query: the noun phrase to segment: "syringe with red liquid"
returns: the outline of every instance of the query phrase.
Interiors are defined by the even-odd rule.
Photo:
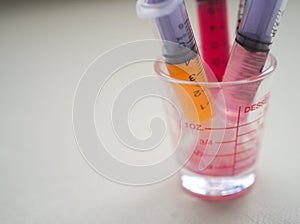
[[[203,59],[210,67],[219,81],[223,81],[222,80],[229,56],[229,38],[228,29],[227,8],[227,4],[226,0],[197,0],[197,9],[199,30],[201,45],[201,54]]]
[[[272,41],[278,29],[280,19],[283,13],[283,11],[287,3],[287,0],[252,0],[247,2],[245,9],[244,16],[240,24],[240,27],[235,40],[225,72],[223,79],[226,82],[241,80],[245,80],[260,75],[262,71],[272,44]],[[231,88],[230,92],[228,91],[224,92],[224,96],[226,100],[226,118],[234,122],[237,118],[235,111],[238,106],[246,106],[251,105],[259,86],[259,82],[254,82],[243,89],[239,86],[238,88]],[[245,116],[241,116],[242,121],[246,119],[246,113]]]

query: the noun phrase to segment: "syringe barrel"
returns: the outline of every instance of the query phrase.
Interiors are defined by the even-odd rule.
[[[265,43],[266,45],[270,45],[272,42],[272,40],[275,35],[278,28],[280,19],[287,3],[287,0],[250,0],[252,1],[247,1],[243,19],[242,19],[238,33],[245,39],[249,38],[253,42]],[[244,46],[248,48],[254,48],[249,45],[250,43],[248,40],[248,45]]]
[[[137,12],[140,17],[154,19],[161,38],[165,42],[163,51],[163,55],[165,56],[166,60],[172,60],[172,63],[181,63],[196,56],[194,55],[199,53],[198,48],[196,42],[191,26],[185,4],[183,0],[138,0],[137,5]],[[167,44],[171,42],[176,44]]]

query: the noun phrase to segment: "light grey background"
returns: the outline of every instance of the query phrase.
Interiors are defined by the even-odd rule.
[[[0,224],[31,223],[196,223],[300,223],[300,177],[299,110],[300,106],[299,95],[300,76],[298,75],[299,59],[299,15],[300,1],[290,0],[272,50],[276,56],[279,64],[273,84],[273,90],[266,125],[266,131],[258,166],[258,178],[255,187],[246,195],[235,200],[219,202],[209,202],[198,199],[182,191],[176,175],[159,184],[141,187],[133,187],[116,184],[100,176],[89,167],[78,150],[72,128],[72,103],[77,83],[88,64],[98,55],[115,46],[126,42],[154,37],[148,21],[137,18],[135,11],[135,1],[121,0],[119,1],[45,1],[19,2],[2,4],[0,8],[0,99],[1,105],[0,128]],[[237,1],[229,0],[231,36],[233,40]],[[198,36],[194,1],[186,1],[196,36]]]

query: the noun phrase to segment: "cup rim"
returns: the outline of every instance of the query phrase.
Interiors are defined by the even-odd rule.
[[[199,82],[184,80],[179,79],[171,77],[167,73],[162,70],[162,66],[165,62],[162,57],[161,57],[155,61],[154,68],[155,72],[161,77],[167,81],[170,82],[179,84],[198,85],[209,87],[216,86],[217,86],[238,85],[251,83],[263,80],[268,78],[271,77],[277,67],[277,60],[275,56],[271,53],[268,54],[267,63],[266,61],[267,66],[259,75],[245,79],[233,81],[225,81],[219,82],[215,81],[213,82],[209,81],[205,82]]]

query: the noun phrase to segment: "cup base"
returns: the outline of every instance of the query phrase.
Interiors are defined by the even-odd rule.
[[[197,174],[187,170],[186,168],[181,171],[181,183],[182,187],[190,193],[204,199],[215,200],[231,199],[242,195],[250,190],[255,181],[255,174],[253,171],[233,176],[220,177],[216,176],[212,177],[213,176],[206,176]]]

